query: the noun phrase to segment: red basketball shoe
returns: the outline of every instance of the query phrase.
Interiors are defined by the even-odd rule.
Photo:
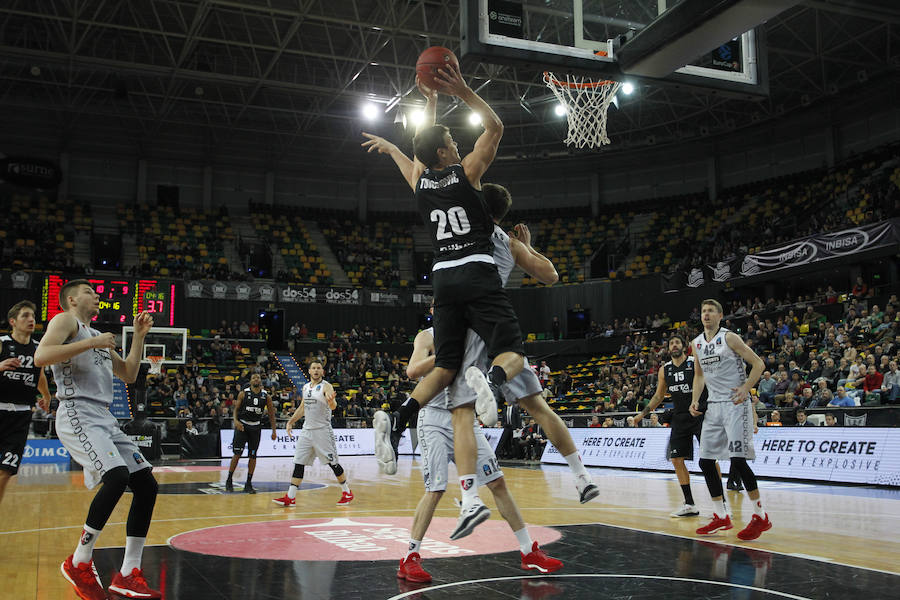
[[[401,559],[397,573],[397,577],[410,582],[419,583],[427,583],[432,581],[432,577],[421,565],[421,558],[418,552],[413,552],[408,557]]]
[[[539,547],[537,541],[533,542],[532,551],[526,555],[520,552],[521,558],[521,565],[524,570],[537,570],[542,573],[552,573],[562,568],[563,564],[560,560],[553,558],[545,554]]]
[[[163,596],[160,591],[151,589],[143,575],[142,570],[137,568],[133,568],[131,574],[127,576],[122,576],[120,572],[116,572],[108,589],[110,593],[116,595],[127,598],[154,599],[159,599]]]
[[[63,575],[73,586],[78,597],[84,600],[107,600],[107,595],[101,584],[97,571],[92,561],[75,566],[72,561],[72,554],[61,565],[60,569]]]
[[[724,518],[721,517],[714,513],[712,519],[709,524],[706,525],[697,529],[695,533],[702,535],[710,535],[718,532],[722,530],[727,530],[732,529],[733,526],[730,517],[726,514]]]
[[[754,540],[760,537],[763,532],[771,529],[772,525],[766,513],[764,518],[760,518],[758,515],[754,514],[749,523],[744,529],[737,533],[737,537],[742,540],[747,541]]]
[[[272,500],[274,503],[284,507],[292,507],[296,505],[295,499],[290,498],[286,493],[283,497],[277,498]]]
[[[342,492],[342,495],[340,499],[336,504],[339,506],[344,506],[350,504],[354,498],[352,492]]]

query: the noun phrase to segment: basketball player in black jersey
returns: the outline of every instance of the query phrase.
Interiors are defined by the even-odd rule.
[[[43,369],[34,364],[34,352],[38,343],[32,340],[35,325],[35,305],[27,300],[16,303],[8,312],[8,321],[11,331],[9,335],[0,336],[2,347],[0,354],[0,503],[9,479],[16,475],[24,452],[37,392],[42,395],[38,403],[43,410],[49,411],[50,394],[47,379]]]
[[[674,408],[672,419],[668,455],[673,465],[686,502],[683,507],[671,513],[671,517],[693,517],[700,515],[695,505],[690,486],[690,475],[684,461],[693,459],[693,438],[700,439],[703,420],[703,415],[695,417],[690,414],[689,409],[692,398],[692,387],[694,372],[694,362],[693,357],[685,355],[685,341],[680,335],[675,334],[668,340],[668,349],[671,360],[659,367],[657,389],[649,404],[634,418],[638,423],[661,404],[666,394],[670,393]],[[705,413],[706,395],[705,390],[700,401],[700,409]]]
[[[226,482],[226,492],[233,492],[233,476],[246,443],[248,450],[248,472],[246,482],[243,489],[245,493],[255,494],[256,490],[252,487],[252,478],[255,470],[257,453],[261,437],[263,410],[267,411],[270,423],[272,440],[276,440],[276,426],[274,406],[268,392],[262,388],[261,377],[257,372],[250,377],[250,385],[239,393],[234,407],[233,418],[233,423],[235,431],[232,445],[233,453]]]
[[[465,83],[457,68],[440,69],[436,79],[441,92],[458,97],[481,117],[484,128],[471,153],[462,159],[448,128],[434,123],[438,95],[417,79],[417,85],[426,98],[426,122],[414,138],[415,160],[410,164],[394,145],[370,134],[362,145],[371,151],[390,154],[415,194],[418,209],[430,231],[434,254],[432,273],[435,306],[434,315],[434,335],[436,342],[435,368],[419,382],[409,399],[399,410],[391,437],[392,447],[415,410],[415,404],[424,405],[453,381],[461,366],[467,329],[471,328],[486,342],[492,363],[487,383],[478,368],[466,370],[466,380],[479,392],[475,410],[485,426],[493,426],[497,419],[496,399],[501,385],[519,373],[523,367],[524,348],[517,318],[502,285],[493,257],[492,236],[494,225],[483,197],[481,178],[494,159],[503,133],[503,125],[496,113]],[[454,428],[454,447],[463,499],[459,528],[469,529],[491,514],[478,497],[475,482],[476,445],[473,429],[473,406],[469,404],[451,408]],[[384,446],[385,414],[376,419],[376,440],[380,448]],[[396,471],[396,457],[381,464],[386,472]]]

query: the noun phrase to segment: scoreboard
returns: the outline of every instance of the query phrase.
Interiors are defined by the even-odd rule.
[[[145,310],[152,315],[156,324],[163,326],[174,326],[175,294],[175,287],[173,283],[154,280],[117,278],[86,278],[100,297],[99,313],[93,320],[99,323],[127,325],[133,324],[133,316]],[[45,277],[42,292],[42,316],[45,322],[63,310],[59,305],[59,293],[62,287],[70,278],[64,278],[57,275],[49,275]]]

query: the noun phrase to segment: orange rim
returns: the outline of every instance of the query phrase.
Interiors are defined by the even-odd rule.
[[[550,72],[544,71],[544,81],[561,87],[565,87],[577,89],[588,88],[594,88],[617,83],[612,80],[605,80],[594,82],[592,81],[579,83],[575,83],[557,80]]]

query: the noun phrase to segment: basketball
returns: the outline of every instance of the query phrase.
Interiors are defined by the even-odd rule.
[[[439,90],[439,87],[434,78],[437,74],[438,69],[447,65],[452,65],[458,69],[459,63],[457,58],[452,51],[447,48],[438,46],[428,48],[422,52],[417,61],[416,66],[416,72],[422,82],[429,88],[435,90]]]

